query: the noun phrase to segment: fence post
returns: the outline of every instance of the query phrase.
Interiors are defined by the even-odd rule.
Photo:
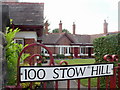
[[[70,90],[70,80],[67,80],[67,90]],[[68,62],[64,61],[61,61],[60,64],[61,66],[64,62],[65,65],[68,65]]]
[[[58,90],[58,81],[56,81],[55,84],[55,90]]]
[[[106,77],[106,90],[108,90],[109,81],[109,77],[107,75]]]
[[[80,79],[78,79],[78,90],[80,90]]]
[[[118,88],[120,88],[120,62],[118,65]]]
[[[88,90],[92,89],[91,88],[91,78],[88,78]]]
[[[100,90],[100,77],[98,77],[97,80],[97,90]]]
[[[110,89],[113,90],[116,88],[116,69],[118,68],[114,67],[113,70],[113,76],[110,76]]]

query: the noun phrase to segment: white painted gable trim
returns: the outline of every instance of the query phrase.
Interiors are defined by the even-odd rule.
[[[22,32],[18,32],[15,37],[16,38],[34,38],[36,42],[37,40],[37,36],[36,32],[32,31],[20,31]]]

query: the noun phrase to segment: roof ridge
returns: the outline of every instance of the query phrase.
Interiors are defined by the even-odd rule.
[[[64,34],[65,36],[65,33],[59,35],[61,36],[57,39],[59,40],[56,40],[56,43],[61,39]]]

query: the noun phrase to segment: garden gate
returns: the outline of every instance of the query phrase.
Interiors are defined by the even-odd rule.
[[[18,58],[17,69],[17,85],[15,86],[8,86],[4,87],[8,90],[11,90],[11,88],[14,90],[21,90],[22,88],[20,84],[20,58],[24,52],[26,50],[30,47],[35,46],[40,46],[46,49],[47,50],[50,57],[50,61],[49,66],[53,66],[55,65],[54,60],[54,59],[51,52],[47,47],[42,44],[38,44],[34,43],[35,44],[31,44],[24,48],[21,52]],[[120,88],[120,64],[117,65],[119,66],[114,67],[113,70],[113,75],[111,76],[105,76],[105,80],[106,90],[110,89],[112,90],[116,88]],[[106,61],[111,61],[109,62],[118,61],[118,56],[114,55],[105,55],[104,58]],[[99,90],[101,88],[100,85],[100,77],[97,77],[97,85],[96,89]],[[89,90],[91,89],[91,78],[88,78],[88,87],[85,87]],[[30,64],[31,66],[31,61],[33,57],[39,56],[41,58],[43,57],[39,54],[35,54],[31,56],[30,59]],[[59,87],[58,81],[53,81],[55,82],[54,85],[55,83],[54,88],[56,90],[58,90],[58,85]],[[77,81],[78,90],[80,90],[81,86],[80,88],[80,79],[75,80]],[[67,90],[70,90],[70,80],[67,80]],[[46,90],[46,82],[47,81],[43,82],[43,89]],[[60,64],[61,66],[63,63],[67,65],[69,64],[65,61],[61,61]],[[32,90],[32,81],[30,84],[30,89]]]

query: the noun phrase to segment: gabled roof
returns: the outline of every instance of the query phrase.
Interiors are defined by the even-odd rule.
[[[100,37],[105,36],[107,35],[103,33],[100,34],[98,34],[90,35],[90,42],[93,43],[93,40]]]
[[[21,3],[15,2],[4,2],[2,3],[9,6],[9,13],[10,19],[13,19],[13,24],[18,25],[43,25],[43,16],[44,4],[42,3],[23,3],[19,2]]]
[[[76,44],[74,45],[81,44],[92,44],[94,39],[104,36],[111,34],[113,34],[120,33],[119,31],[115,32],[111,32],[107,34],[102,33],[102,34],[87,35],[80,35],[74,34],[60,33],[56,33],[46,34],[42,36],[42,40],[44,44],[57,44],[58,41],[65,35],[71,42],[71,44]]]
[[[71,34],[67,34],[69,38],[71,38],[74,43],[90,43],[90,36],[88,35],[81,35]]]
[[[64,35],[62,34],[44,34],[44,36],[43,34],[41,38],[43,43],[46,44],[56,44],[59,39]]]
[[[42,42],[45,44],[57,44],[58,40],[59,40],[65,35],[71,42],[72,43],[76,44],[81,43],[90,43],[90,36],[88,35],[77,35],[64,33],[58,34],[60,33],[54,33],[50,34],[46,34],[42,36]]]

